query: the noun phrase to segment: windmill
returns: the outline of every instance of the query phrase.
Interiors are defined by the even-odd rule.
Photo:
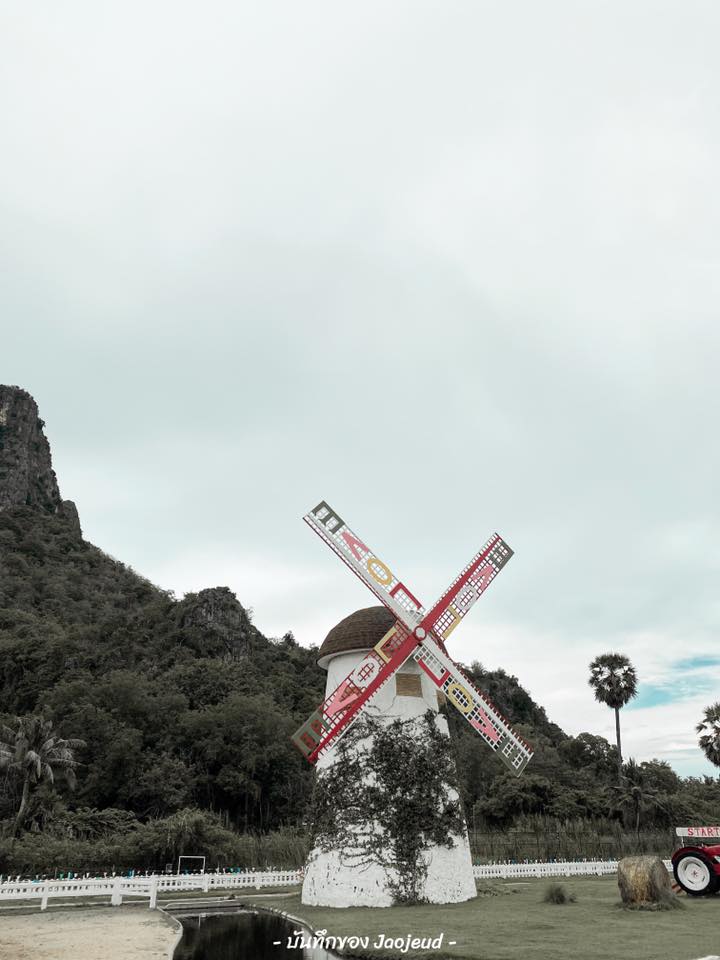
[[[323,767],[333,763],[338,742],[369,708],[386,701],[387,682],[412,668],[427,679],[424,684],[445,696],[513,773],[519,775],[532,757],[532,750],[513,730],[487,697],[476,689],[449,655],[444,643],[514,553],[509,546],[495,533],[452,582],[434,606],[427,611],[413,593],[324,500],[302,518],[388,609],[383,627],[389,626],[368,651],[354,661],[351,672],[337,683],[337,670],[329,670],[326,698],[291,738],[309,762]],[[364,903],[379,905],[387,901],[381,876],[343,877],[342,859],[315,856],[310,859],[303,892],[303,901],[336,905]],[[425,897],[439,902],[466,899],[475,894],[467,836],[463,846],[449,859],[443,854],[434,858],[440,874],[454,877],[451,883],[437,885],[439,892]]]

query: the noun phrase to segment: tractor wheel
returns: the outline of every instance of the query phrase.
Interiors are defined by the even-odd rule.
[[[702,896],[714,894],[718,887],[718,878],[713,869],[713,863],[710,858],[699,852],[689,852],[681,855],[673,864],[674,873],[676,881],[689,896]]]

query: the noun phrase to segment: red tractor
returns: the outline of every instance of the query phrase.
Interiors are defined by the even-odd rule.
[[[680,827],[675,830],[677,835],[692,841],[676,850],[672,855],[673,872],[678,885],[690,896],[699,896],[712,895],[720,889],[720,826],[718,827]]]

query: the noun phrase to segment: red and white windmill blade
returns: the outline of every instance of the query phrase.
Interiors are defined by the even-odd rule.
[[[404,584],[350,529],[344,521],[324,500],[303,518],[397,618],[395,624],[291,738],[311,763],[346,731],[373,696],[411,656],[414,660],[512,771],[519,775],[533,755],[530,746],[517,735],[490,701],[474,687],[447,653],[444,642],[511,557],[514,551],[495,533],[453,581],[429,612]]]

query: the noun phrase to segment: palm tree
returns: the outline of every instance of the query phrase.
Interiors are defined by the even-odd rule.
[[[648,777],[646,765],[638,765],[634,759],[630,759],[624,766],[624,777],[620,784],[612,787],[612,793],[619,807],[633,817],[636,836],[639,844],[639,836],[642,813],[654,810],[667,812],[667,808],[659,792]]]
[[[622,756],[619,711],[631,699],[637,695],[637,674],[628,657],[618,653],[609,653],[596,657],[589,666],[590,672],[589,685],[593,688],[596,700],[615,709],[618,776],[618,782],[622,784]]]
[[[0,769],[6,769],[20,777],[23,783],[20,804],[11,831],[11,836],[16,837],[22,827],[27,815],[31,794],[40,782],[46,781],[52,784],[55,778],[55,771],[61,771],[71,789],[75,787],[75,770],[79,763],[75,759],[75,751],[85,746],[85,742],[78,739],[62,739],[54,734],[52,721],[46,720],[40,715],[23,718],[17,718],[15,728],[4,725],[0,726]]]
[[[696,732],[703,735],[699,737],[699,744],[709,761],[720,767],[720,702],[717,702],[705,709],[703,720],[696,726]]]

